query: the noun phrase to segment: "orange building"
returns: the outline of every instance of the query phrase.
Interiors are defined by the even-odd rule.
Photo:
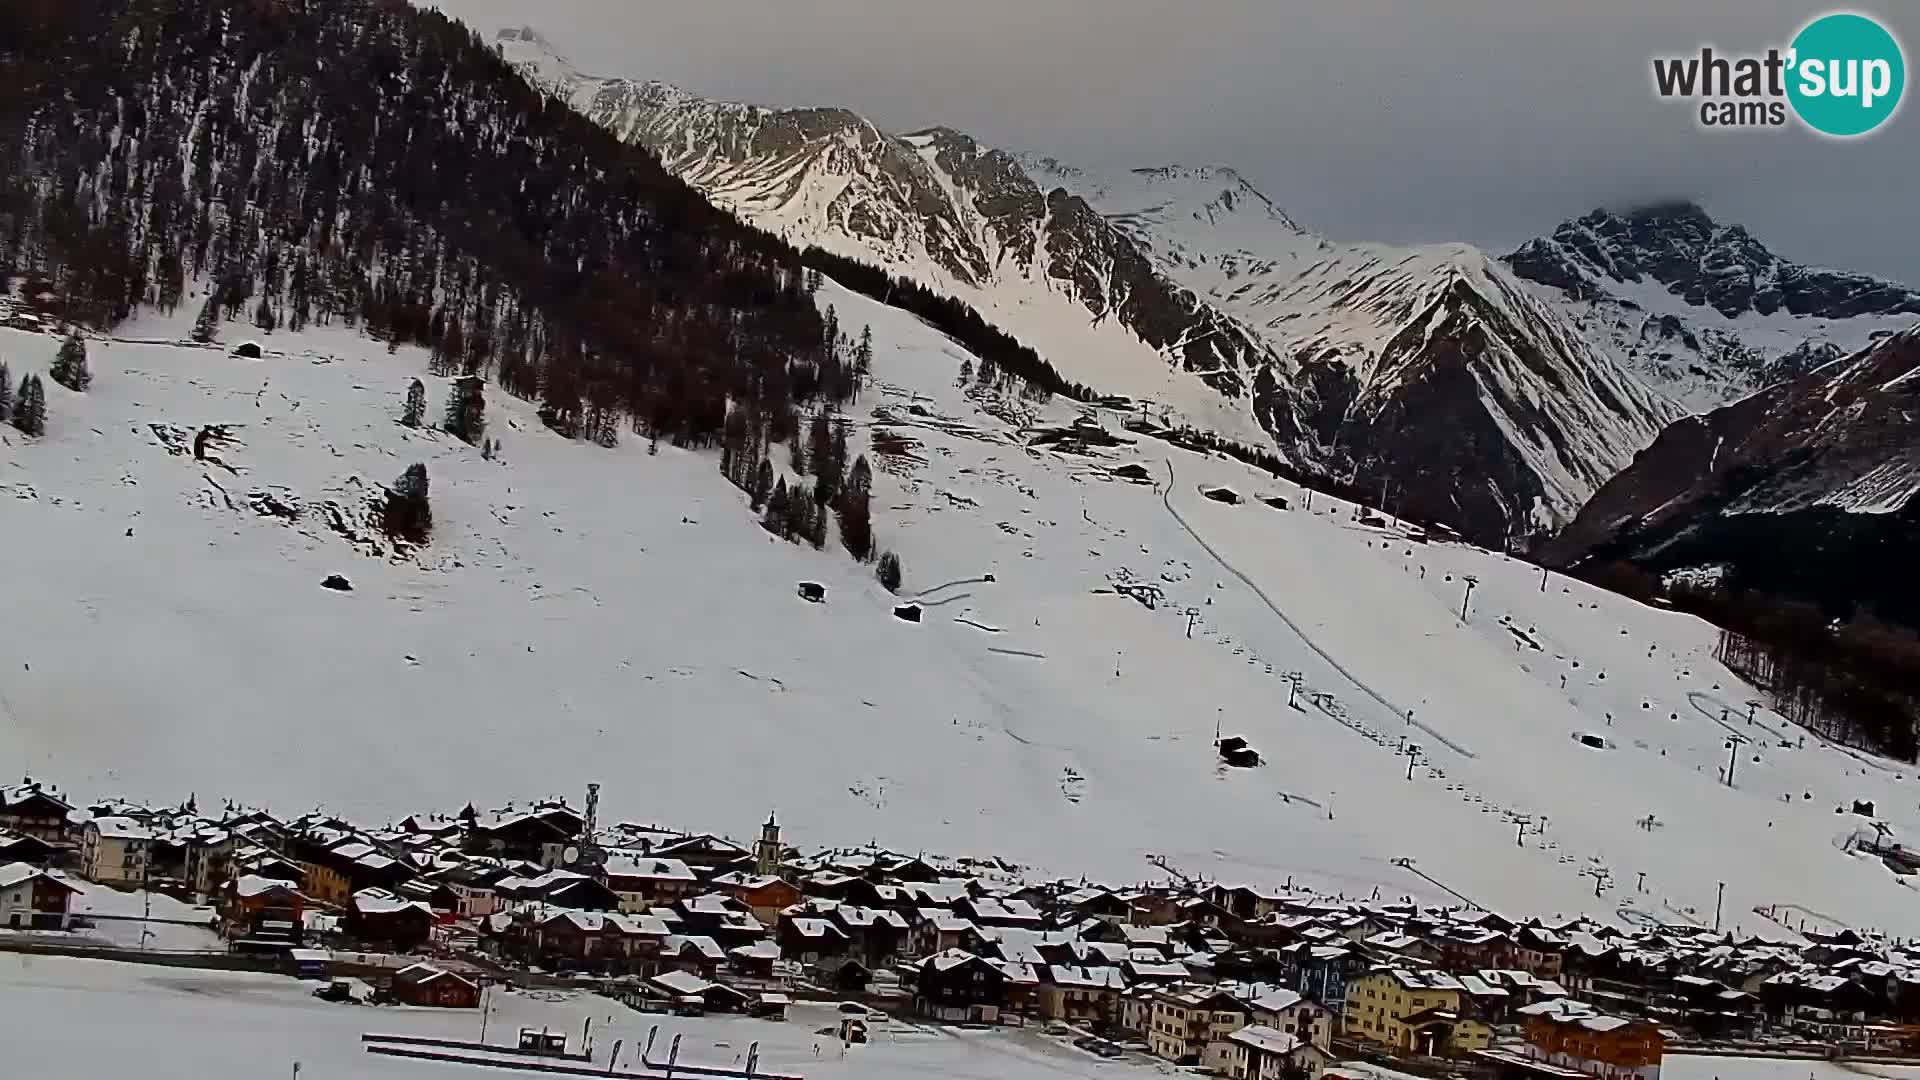
[[[1658,1080],[1664,1053],[1664,1034],[1653,1022],[1606,1014],[1585,1003],[1562,999],[1541,1002],[1516,1011],[1524,1022],[1528,1056],[1606,1080]]]

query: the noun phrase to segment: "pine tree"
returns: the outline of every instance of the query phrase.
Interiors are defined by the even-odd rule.
[[[423,382],[416,378],[411,381],[408,388],[401,423],[410,428],[419,428],[424,421],[426,405],[426,392]]]
[[[824,342],[830,352],[837,351],[840,341],[839,323],[836,309],[830,304],[827,309],[825,321]]]
[[[485,415],[484,382],[477,376],[464,376],[454,381],[443,421],[443,429],[471,445],[477,445],[485,436]]]
[[[968,358],[963,358],[958,377],[955,385],[959,387],[963,388],[972,380],[973,370],[971,362]]]
[[[829,514],[825,507],[808,503],[808,523],[807,536],[809,541],[815,549],[824,549],[827,539]]]
[[[873,539],[870,511],[871,470],[863,454],[857,458],[849,472],[846,484],[837,501],[841,541],[856,560],[865,561],[873,556]]]
[[[864,327],[854,354],[854,364],[856,372],[863,376],[869,372],[873,356],[873,350],[871,326]]]
[[[880,583],[891,593],[897,593],[903,582],[902,569],[899,557],[891,550],[880,555],[876,569],[876,576]]]
[[[792,468],[796,475],[801,476],[807,475],[808,469],[808,463],[804,440],[797,431],[790,437],[789,444]]]
[[[811,461],[816,479],[814,494],[815,501],[823,505],[829,504],[840,486],[842,472],[834,460],[834,442],[833,425],[825,412],[815,413],[810,422],[808,440],[808,456]]]
[[[491,461],[495,459],[496,455],[497,442],[493,440],[483,440],[482,449],[482,458],[486,461]]]
[[[414,544],[423,544],[429,539],[433,524],[430,504],[428,475],[425,464],[417,463],[408,468],[389,490],[383,516],[383,528],[390,538]]]
[[[270,333],[277,328],[277,319],[267,296],[263,294],[254,314],[254,323],[261,331]]]
[[[763,457],[756,471],[751,492],[752,508],[757,511],[767,502],[773,490],[774,476],[772,463]]]
[[[210,289],[196,320],[190,335],[192,341],[202,344],[212,343],[216,336],[219,317],[219,304],[216,291]]]
[[[84,392],[90,386],[91,376],[87,362],[87,353],[85,344],[78,334],[70,334],[61,345],[49,370],[49,376],[57,383],[75,392]]]
[[[29,374],[24,376],[14,402],[11,419],[15,428],[26,435],[36,437],[44,435],[46,417],[43,385],[37,375]]]
[[[0,423],[7,423],[11,416],[13,400],[13,388],[9,369],[5,361],[0,361]]]
[[[764,522],[768,529],[784,537],[788,535],[789,493],[783,477],[776,481],[772,492],[767,499],[764,517]]]

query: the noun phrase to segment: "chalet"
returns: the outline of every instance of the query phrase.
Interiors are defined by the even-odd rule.
[[[882,859],[877,866],[880,874],[890,881],[921,884],[937,882],[943,879],[942,872],[923,858],[915,856],[896,856]]]
[[[1119,994],[1126,989],[1125,977],[1117,967],[1085,967],[1065,965],[1050,965],[1041,973],[1038,991],[1038,1006],[1042,1018],[1081,1022],[1112,1022],[1118,1010]]]
[[[815,964],[824,959],[847,956],[850,943],[847,934],[831,921],[821,918],[783,914],[775,934],[784,957],[804,964]]]
[[[1275,1028],[1256,1024],[1242,1028],[1228,1035],[1223,1045],[1210,1054],[1216,1061],[1216,1073],[1232,1080],[1317,1080],[1331,1060],[1325,1049]]]
[[[603,868],[607,887],[617,896],[618,910],[628,913],[644,912],[656,906],[667,906],[684,897],[701,892],[701,883],[689,864],[681,859],[622,850],[608,852]]]
[[[842,904],[835,906],[828,916],[848,937],[848,954],[872,969],[889,965],[906,943],[909,935],[908,921],[897,912]]]
[[[61,849],[37,837],[0,828],[0,864],[23,863],[44,867],[51,865]]]
[[[952,951],[929,956],[919,964],[915,988],[915,1007],[918,1012],[934,1019],[951,1023],[995,1023],[1007,1000],[1007,976],[1000,968],[971,953]]]
[[[1431,966],[1440,964],[1444,958],[1441,949],[1423,938],[1389,930],[1366,938],[1362,944],[1385,962],[1393,962],[1397,959],[1411,962],[1411,966]]]
[[[736,947],[727,951],[729,969],[736,974],[750,978],[771,979],[774,973],[774,965],[780,958],[780,949],[777,942],[766,940]]]
[[[846,997],[858,998],[865,995],[873,978],[873,970],[858,960],[847,956],[822,958],[811,967],[813,982]]]
[[[39,783],[27,781],[17,785],[0,787],[0,828],[35,838],[52,845],[66,845],[69,840],[69,816],[75,809],[52,790]]]
[[[712,887],[744,905],[759,922],[768,927],[776,925],[780,912],[800,902],[802,895],[798,887],[776,876],[757,876],[741,872],[734,872],[717,877],[711,882]]]
[[[1514,966],[1546,979],[1557,979],[1561,973],[1567,943],[1563,936],[1535,925],[1525,925],[1516,930],[1513,936]]]
[[[1764,981],[1759,996],[1765,1012],[1788,1022],[1805,1021],[1816,1023],[1857,1022],[1864,1020],[1873,1004],[1873,995],[1861,984],[1844,976],[1810,971],[1792,971],[1778,974]]]
[[[503,868],[470,863],[441,872],[436,877],[455,897],[455,913],[464,918],[483,918],[494,913],[500,907],[494,884],[511,875]]]
[[[152,875],[150,859],[156,836],[154,829],[129,818],[119,816],[90,819],[83,828],[81,843],[81,872],[89,880],[105,884],[134,885],[148,881]]]
[[[467,826],[463,847],[470,854],[488,855],[505,859],[522,859],[550,867],[561,865],[564,850],[576,843],[584,826],[584,818],[564,802],[555,800],[540,802],[519,811],[511,807],[486,814],[465,815]]]
[[[1477,973],[1462,973],[1456,976],[1464,995],[1463,1006],[1467,1014],[1490,1024],[1502,1023],[1516,1003],[1513,994],[1498,982]]]
[[[265,849],[243,846],[234,853],[229,864],[229,870],[232,876],[254,876],[289,882],[303,891],[304,871],[300,862]]]
[[[63,878],[29,863],[15,862],[0,866],[0,928],[63,930],[69,927],[71,899],[80,890]]]
[[[425,963],[415,963],[394,973],[390,990],[395,1001],[404,1005],[467,1009],[479,1007],[481,994],[478,984],[459,975]]]
[[[627,910],[623,896],[608,885],[579,873],[566,870],[550,870],[536,877],[504,877],[495,882],[494,891],[498,902],[506,906],[534,905],[593,911]]]
[[[1185,965],[1160,958],[1154,959],[1141,959],[1129,958],[1119,966],[1130,983],[1135,985],[1166,986],[1187,981],[1191,975]]]
[[[1248,1025],[1247,1005],[1231,994],[1217,989],[1175,989],[1163,989],[1153,997],[1147,1040],[1154,1055],[1177,1065],[1203,1066],[1209,1047]]]
[[[483,946],[500,957],[553,970],[581,971],[649,977],[660,970],[659,956],[670,931],[665,922],[656,916],[535,906],[494,914],[481,923]]]
[[[661,969],[689,972],[709,979],[715,976],[727,960],[727,954],[713,938],[700,935],[669,934],[662,943],[659,954]]]
[[[1269,1028],[1295,1037],[1324,1051],[1330,1049],[1335,1019],[1329,1010],[1295,991],[1275,989],[1254,997],[1247,1004],[1251,1023]]]
[[[889,905],[880,885],[865,878],[834,872],[812,875],[803,881],[801,888],[806,897],[830,900],[865,906],[880,907]]]
[[[243,951],[297,947],[302,943],[305,911],[308,898],[290,882],[248,874],[230,880],[222,891],[220,911],[223,935],[232,943],[230,947]]]
[[[670,840],[656,845],[649,854],[681,862],[689,866],[717,872],[736,870],[752,870],[755,856],[746,848],[727,839],[709,834],[699,834]]]
[[[649,986],[669,996],[674,1000],[697,999],[704,1010],[722,1012],[741,1012],[747,1008],[751,1000],[747,995],[726,986],[715,983],[684,971],[671,971],[654,976],[648,980]]]
[[[449,919],[458,911],[459,897],[443,882],[425,878],[413,878],[401,882],[389,890],[403,899],[424,904],[433,912],[437,920]]]
[[[908,950],[912,955],[923,956],[956,950],[965,951],[978,951],[982,946],[981,934],[972,922],[943,909],[917,909],[908,941]]]
[[[1454,970],[1513,967],[1514,950],[1512,939],[1503,931],[1482,926],[1459,926],[1444,928],[1433,935],[1432,942],[1442,951],[1442,965]]]
[[[1060,909],[1082,918],[1091,918],[1117,925],[1126,921],[1130,913],[1128,902],[1108,890],[1096,888],[1083,888],[1063,895],[1059,900]]]
[[[425,945],[430,938],[435,915],[427,903],[405,899],[389,891],[369,888],[353,894],[347,907],[343,929],[355,942],[401,953],[414,951]]]
[[[1608,1015],[1585,1003],[1565,1000],[1539,1003],[1517,1011],[1524,1017],[1526,1041],[1525,1052],[1531,1058],[1607,1080],[1658,1080],[1664,1053],[1664,1036],[1659,1027],[1650,1021]]]
[[[1038,929],[1044,922],[1042,915],[1030,904],[1023,900],[995,897],[965,897],[955,902],[952,909],[954,913],[982,927],[1001,927]]]

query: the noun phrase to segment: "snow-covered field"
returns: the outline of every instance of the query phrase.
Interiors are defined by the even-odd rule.
[[[365,1052],[359,1036],[369,1032],[477,1041],[481,1033],[480,1011],[367,1007],[322,1002],[310,997],[315,984],[279,976],[169,969],[99,961],[0,954],[0,1015],[7,1016],[7,1035],[0,1049],[0,1072],[9,1077],[81,1080],[138,1075],[146,1080],[252,1080],[297,1075],[303,1080],[431,1080],[486,1072],[472,1067],[379,1056]],[[618,1067],[637,1070],[631,1059],[652,1026],[659,1024],[657,1059],[674,1036],[682,1036],[680,1059],[687,1064],[731,1067],[758,1041],[760,1069],[801,1074],[811,1080],[879,1080],[906,1076],[977,1080],[1051,1080],[1150,1075],[1133,1064],[1104,1062],[1041,1036],[1010,1032],[942,1032],[889,1022],[875,1025],[872,1042],[841,1055],[839,1042],[812,1034],[834,1020],[830,1009],[797,1006],[784,1023],[732,1017],[673,1019],[638,1014],[602,997],[537,993],[490,993],[487,1041],[507,1042],[522,1025],[566,1032],[577,1050],[585,1021],[591,1018],[596,1062],[605,1065],[616,1041],[623,1043]]]
[[[874,517],[882,546],[899,551],[926,621],[902,623],[866,568],[767,536],[706,454],[570,444],[541,429],[531,406],[491,390],[488,429],[505,443],[497,463],[450,437],[397,424],[404,387],[426,361],[335,329],[269,337],[264,361],[169,344],[93,343],[94,388],[82,397],[51,385],[47,439],[0,435],[0,517],[8,616],[0,622],[0,759],[87,797],[239,799],[296,814],[319,804],[369,821],[605,785],[603,815],[747,834],[774,809],[794,842],[1000,855],[1053,872],[1125,882],[1162,876],[1144,856],[1214,879],[1448,901],[1446,889],[1509,912],[1712,921],[1720,881],[1726,926],[1771,930],[1756,912],[1920,933],[1920,903],[1890,872],[1837,846],[1860,821],[1835,808],[1869,798],[1899,834],[1920,826],[1914,772],[1818,745],[1763,710],[1748,727],[1750,691],[1711,660],[1712,628],[1612,596],[1475,548],[1410,542],[1399,529],[1357,524],[1350,508],[1246,469],[1149,440],[1084,457],[1040,450],[954,385],[964,354],[915,320],[828,285],[843,326],[873,325],[876,378],[854,415],[876,472]],[[430,468],[437,539],[418,561],[366,555],[327,524],[417,460]],[[208,424],[232,424],[236,439],[203,465],[165,443]],[[16,378],[50,361],[55,339],[1,331]],[[1224,771],[1213,753],[1214,731],[1246,737],[1268,764]],[[1201,483],[1292,499],[1292,510],[1203,499]],[[1115,581],[1153,583],[1166,597],[1153,610],[1109,590]],[[906,455],[878,456],[868,442],[877,427],[908,441]],[[1720,784],[1730,732],[1743,736],[1733,789]],[[1127,461],[1148,465],[1156,483],[1125,483],[1107,471]],[[178,322],[130,327],[126,338],[178,338]],[[824,605],[794,595],[801,580],[827,585]],[[1301,708],[1288,708],[1287,672],[1302,673]],[[264,510],[268,502],[306,508],[295,523]],[[1477,578],[1467,622],[1458,619],[1467,574]],[[352,579],[348,594],[319,587],[334,572]],[[1041,419],[1064,425],[1075,410],[1057,403]],[[1403,741],[1421,747],[1410,780]],[[429,378],[432,416],[447,389]]]

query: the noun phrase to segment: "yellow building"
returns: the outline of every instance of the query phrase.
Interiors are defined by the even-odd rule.
[[[1348,984],[1343,1025],[1346,1034],[1386,1045],[1397,1053],[1436,1056],[1459,1056],[1489,1047],[1493,1029],[1462,1011],[1471,1006],[1461,982],[1446,973],[1393,969],[1373,972]]]
[[[333,906],[345,906],[353,890],[346,874],[328,865],[303,860],[298,863],[302,869],[304,886],[302,890],[308,898]]]

